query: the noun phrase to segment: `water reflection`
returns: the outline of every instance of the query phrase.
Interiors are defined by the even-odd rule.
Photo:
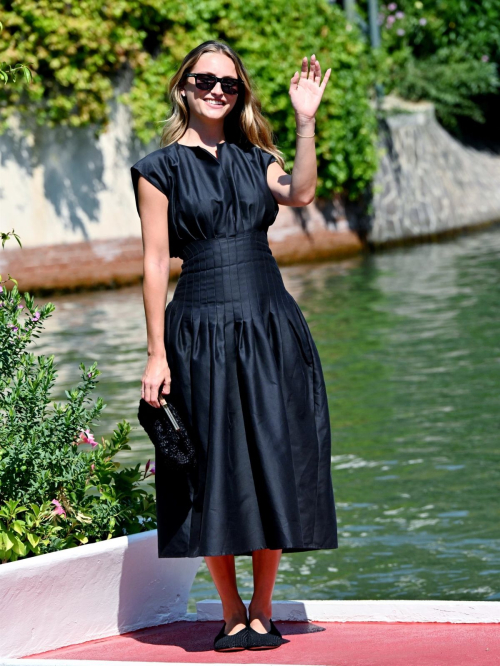
[[[302,307],[322,358],[330,403],[332,430],[332,473],[339,520],[339,550],[283,555],[275,590],[275,599],[383,598],[500,599],[500,535],[498,530],[500,330],[500,228],[438,244],[417,246],[338,262],[281,268],[287,288]],[[153,448],[135,419],[146,355],[146,331],[140,286],[126,289],[52,298],[57,308],[36,346],[39,353],[55,353],[60,372],[54,400],[64,400],[64,390],[77,384],[81,360],[88,365],[97,359],[102,375],[97,391],[108,405],[95,435],[110,434],[117,421],[127,418],[132,424],[131,450],[121,457],[129,464],[155,457]],[[194,610],[194,600],[217,596],[204,563],[193,586],[190,610]],[[243,597],[248,598],[253,587],[249,557],[236,558]]]

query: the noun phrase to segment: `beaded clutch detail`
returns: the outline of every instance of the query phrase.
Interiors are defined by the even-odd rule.
[[[177,408],[170,399],[169,403],[162,394],[159,398],[161,408],[155,408],[142,398],[139,403],[138,416],[139,421],[153,443],[158,454],[169,464],[180,469],[189,469],[196,466],[195,448],[188,429],[182,419]]]

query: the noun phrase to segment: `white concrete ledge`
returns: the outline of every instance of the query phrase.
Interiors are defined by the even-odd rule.
[[[186,615],[190,589],[202,558],[157,558],[157,530],[111,539],[0,565],[0,598],[3,602],[0,635],[0,654],[4,659],[39,653],[65,646],[116,635],[146,627],[192,618]]]
[[[272,604],[273,619],[284,621],[363,622],[435,622],[468,623],[500,623],[500,602],[490,601],[409,600],[293,600],[289,601],[277,601]],[[222,620],[222,606],[220,600],[206,600],[197,602],[197,618],[202,621]],[[249,601],[243,601],[248,608]]]

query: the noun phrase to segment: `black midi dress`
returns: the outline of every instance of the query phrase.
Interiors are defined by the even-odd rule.
[[[337,523],[331,475],[331,436],[328,403],[320,357],[301,309],[286,288],[268,243],[267,230],[277,217],[278,205],[266,181],[267,167],[276,158],[256,146],[225,142],[218,144],[216,157],[204,147],[173,144],[150,153],[130,168],[137,205],[138,179],[142,176],[168,197],[168,223],[170,256],[183,258],[181,273],[165,313],[165,349],[171,376],[171,397],[189,423],[197,449],[198,466],[194,471],[179,473],[157,458],[155,476],[159,558],[250,554],[258,549],[282,549],[284,553],[337,548]]]

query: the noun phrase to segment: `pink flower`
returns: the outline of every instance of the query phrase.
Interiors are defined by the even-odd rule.
[[[38,321],[38,320],[40,317],[40,312],[36,311],[34,317],[32,317],[32,321]]]
[[[64,509],[61,505],[59,501],[56,499],[54,499],[50,502],[55,505],[54,513],[60,515],[66,515],[66,513]]]
[[[395,15],[397,19],[403,19],[405,15],[404,12],[400,11],[397,11]]]
[[[150,469],[150,474],[153,475],[155,474],[155,464],[153,464]]]
[[[387,22],[386,22],[388,27],[391,27],[392,25],[395,21],[395,17],[391,15],[387,17]]]
[[[151,463],[151,460],[149,459],[146,464],[145,469],[145,473],[147,474],[149,468]]]
[[[24,305],[20,304],[18,305],[18,309],[23,309],[24,307]]]
[[[95,467],[95,465],[93,462],[90,467],[91,471],[94,471]]]
[[[397,4],[395,3],[390,3],[387,7],[389,11],[395,11],[397,8]]]
[[[397,35],[399,36],[403,36],[405,34],[405,30],[403,29],[398,29],[397,31]]]
[[[425,26],[427,23],[427,19],[423,17],[419,19],[419,23],[421,26]]]
[[[94,448],[99,444],[95,441],[94,436],[90,431],[91,430],[87,429],[84,431],[80,432],[79,436],[80,440],[77,444],[87,443],[91,444],[93,449]]]
[[[481,58],[482,61],[484,62],[488,62],[489,60],[489,56],[487,55],[483,55]]]
[[[3,292],[3,288],[0,284],[0,293]]]

